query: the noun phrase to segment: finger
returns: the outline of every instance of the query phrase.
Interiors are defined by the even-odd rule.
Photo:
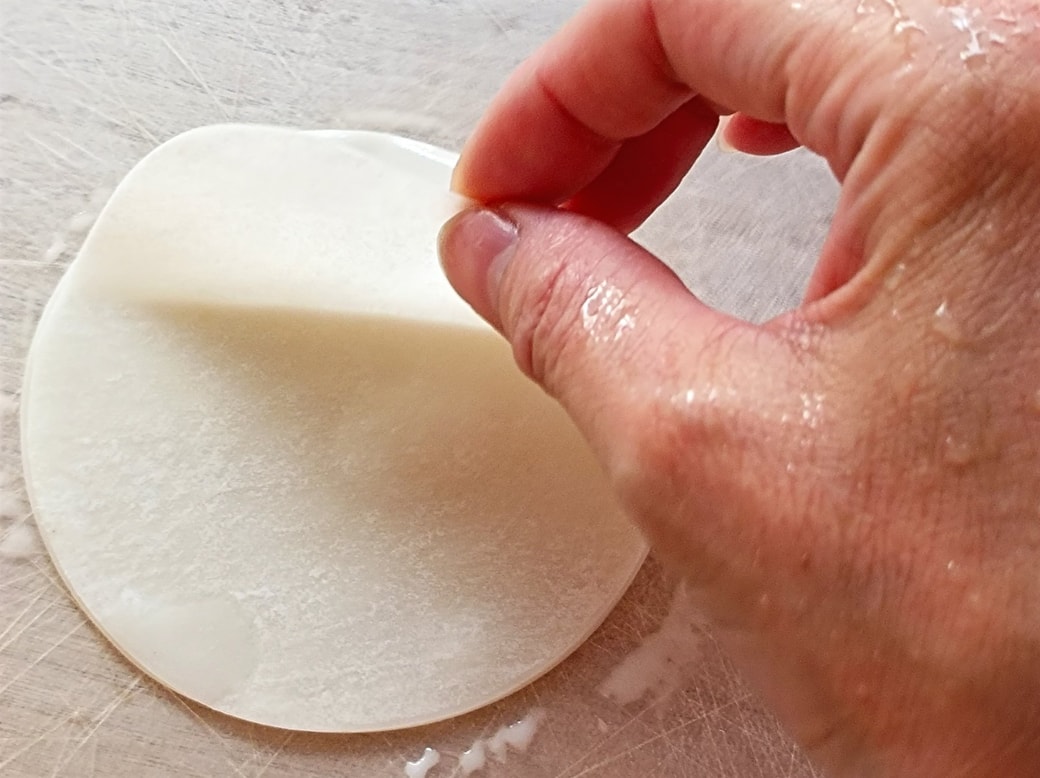
[[[727,401],[746,409],[769,406],[788,369],[787,351],[765,330],[713,311],[694,297],[670,269],[621,233],[586,218],[554,209],[511,205],[497,210],[469,209],[448,222],[441,234],[441,258],[450,281],[463,298],[507,337],[521,369],[561,402],[606,465],[622,469],[633,451],[669,438],[665,416],[673,412],[675,398],[706,436],[727,434],[735,425],[714,422],[728,413],[742,417]],[[763,392],[764,402],[748,401],[748,392]],[[726,386],[740,387],[737,393],[728,392]],[[720,445],[712,451],[732,450]]]
[[[575,194],[604,171],[627,140],[647,134],[694,95],[688,87],[659,73],[659,66],[644,56],[588,62],[575,62],[583,47],[579,44],[574,52],[564,45],[573,35],[617,36],[618,19],[608,16],[584,24],[580,14],[536,55],[521,65],[507,80],[463,150],[452,183],[458,192],[485,202],[498,202],[515,197],[554,205]],[[654,32],[645,20],[636,28],[626,31],[630,47],[641,51],[655,47]],[[590,124],[590,111],[581,104],[599,98],[598,111],[609,115]],[[583,86],[597,93],[575,97],[571,92],[580,92]],[[618,95],[606,94],[605,84],[616,85]],[[560,74],[568,74],[568,83],[564,84]]]
[[[847,23],[844,2],[803,14],[772,0],[600,0],[589,5],[508,81],[465,147],[453,182],[459,191],[478,200],[492,202],[515,199],[557,203],[574,196],[605,171],[627,140],[647,134],[694,94],[765,122],[786,123],[795,137],[827,158],[839,175],[847,169],[875,117],[879,92],[865,87],[890,73],[893,48],[882,20],[865,20],[880,32],[874,37]],[[845,111],[854,92],[866,110]]]
[[[787,125],[780,123],[764,122],[744,114],[737,113],[730,117],[720,131],[720,143],[732,149],[746,154],[766,156],[780,154],[798,148],[801,144],[792,135]]]
[[[679,108],[651,131],[623,144],[606,169],[595,179],[566,203],[567,208],[610,225],[625,234],[634,230],[672,193],[713,135],[717,119],[716,112],[695,98]]]

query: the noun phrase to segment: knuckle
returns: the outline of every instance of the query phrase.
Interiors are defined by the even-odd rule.
[[[706,334],[696,350],[682,358],[688,378],[669,380],[670,390],[662,394],[642,416],[640,428],[631,430],[631,444],[626,456],[633,461],[618,463],[618,475],[651,471],[659,488],[667,489],[675,499],[684,499],[683,491],[726,496],[734,504],[740,502],[750,509],[751,496],[756,496],[764,511],[781,504],[791,507],[807,497],[793,494],[791,463],[815,461],[814,440],[828,420],[823,393],[806,388],[819,386],[807,380],[804,386],[793,377],[801,374],[787,357],[788,346],[782,340],[737,321],[722,320]]]
[[[643,408],[635,425],[629,431],[629,444],[616,465],[616,478],[624,483],[639,478],[641,474],[652,474],[659,487],[679,496],[681,491],[690,489],[691,478],[717,469],[721,473],[734,473],[734,465],[744,456],[743,432],[748,426],[748,403],[732,370],[742,361],[734,352],[741,349],[739,326],[721,324],[706,337],[695,353],[682,354],[680,372],[696,376],[692,378],[666,378],[667,391],[662,392]],[[682,334],[677,332],[678,349],[690,349],[689,344],[682,344]],[[716,486],[722,483],[712,475]]]
[[[595,266],[586,261],[571,261],[566,254],[542,258],[503,280],[506,301],[503,307],[503,326],[512,345],[515,360],[522,371],[554,396],[574,363],[582,358],[582,346],[588,335],[583,324],[583,307],[589,295],[590,278],[595,275]]]

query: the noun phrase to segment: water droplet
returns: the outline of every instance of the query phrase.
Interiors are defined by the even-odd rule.
[[[641,643],[616,666],[598,689],[599,693],[624,707],[649,696],[651,705],[660,706],[683,686],[698,666],[701,655],[700,648],[704,640],[704,620],[686,586],[680,582],[673,595],[670,607],[657,631],[643,637]]]
[[[43,261],[47,263],[52,263],[56,261],[63,255],[66,250],[67,246],[64,240],[61,236],[57,236],[48,248],[43,255]]]
[[[805,352],[811,352],[816,350],[822,338],[824,332],[824,328],[821,324],[812,323],[800,318],[796,318],[791,323],[789,329],[790,336],[797,348]]]
[[[697,398],[697,394],[696,390],[691,388],[673,395],[671,404],[682,407],[688,407],[693,406]]]
[[[1033,396],[1033,410],[1040,414],[1040,389],[1037,389]]]
[[[427,747],[424,751],[423,755],[417,760],[413,762],[407,762],[405,766],[405,775],[409,778],[426,778],[428,772],[440,762],[440,753],[435,749]]]
[[[96,615],[114,642],[144,670],[169,687],[211,707],[217,707],[230,695],[240,691],[246,686],[257,667],[259,658],[259,639],[253,615],[233,596],[220,594],[209,599],[186,602],[168,602],[126,587],[118,598]]]
[[[96,220],[96,214],[86,211],[81,211],[72,217],[69,222],[68,228],[71,233],[80,233],[88,231]]]
[[[801,406],[800,418],[804,426],[814,429],[818,427],[824,406],[825,395],[820,392],[802,392],[800,394]]]
[[[946,462],[952,465],[960,467],[971,463],[978,456],[978,449],[973,443],[965,439],[952,435],[947,435],[944,441],[944,458]]]
[[[906,274],[907,268],[906,262],[896,262],[894,267],[888,271],[888,274],[882,282],[887,290],[891,291],[900,285],[903,281],[903,276]]]
[[[633,312],[626,302],[622,291],[608,282],[604,281],[589,290],[581,307],[582,323],[585,330],[595,342],[615,342],[627,332],[635,328],[636,320]]]
[[[487,740],[487,748],[495,759],[502,764],[507,760],[508,747],[523,752],[530,746],[545,715],[542,709],[534,708],[525,717],[507,726],[501,727],[492,737]]]
[[[78,725],[88,725],[94,719],[83,711],[83,710],[76,708],[78,709],[73,710],[69,717],[69,722]]]
[[[472,746],[461,754],[458,759],[460,772],[462,776],[467,777],[476,772],[484,769],[487,762],[486,748],[483,740],[478,739]]]
[[[964,334],[959,324],[954,318],[947,300],[943,300],[936,309],[933,316],[932,327],[935,332],[953,344],[959,344],[964,342]]]

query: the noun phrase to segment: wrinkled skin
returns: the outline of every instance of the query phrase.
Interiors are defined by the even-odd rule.
[[[511,341],[519,366],[562,403],[591,443],[626,506],[663,558],[686,577],[734,660],[809,753],[833,775],[1004,776],[1040,774],[1040,6],[1033,0],[966,0],[963,7],[927,0],[597,0],[512,75],[466,145],[455,175],[455,189],[484,204],[451,220],[441,235],[442,260],[455,288]],[[720,114],[732,114],[724,138],[739,151],[768,154],[803,145],[825,158],[843,186],[839,206],[804,302],[798,309],[757,327],[704,307],[660,262],[625,237],[671,192],[715,131]]]

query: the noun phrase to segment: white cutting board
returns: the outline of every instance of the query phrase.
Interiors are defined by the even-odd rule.
[[[384,735],[326,736],[295,734],[241,723],[182,700],[140,676],[84,619],[68,597],[23,516],[16,406],[24,356],[37,315],[109,189],[154,145],[194,126],[230,120],[323,128],[368,128],[395,132],[456,149],[507,72],[565,19],[578,3],[553,0],[289,0],[263,3],[222,0],[102,0],[83,2],[0,0],[0,549],[25,543],[23,556],[0,555],[0,776],[343,776],[404,776],[404,764],[430,746],[445,754],[429,778],[450,777],[458,764],[451,756],[538,707],[546,713],[530,747],[482,775],[560,778],[650,776],[807,776],[813,771],[720,656],[709,637],[688,640],[687,661],[657,690],[626,706],[603,696],[598,688],[658,628],[668,609],[671,588],[652,562],[602,629],[575,655],[539,682],[494,706],[441,725]],[[836,191],[822,165],[803,154],[767,161],[722,157],[713,148],[681,191],[640,236],[670,260],[704,299],[750,317],[761,318],[794,303],[825,229]]]

